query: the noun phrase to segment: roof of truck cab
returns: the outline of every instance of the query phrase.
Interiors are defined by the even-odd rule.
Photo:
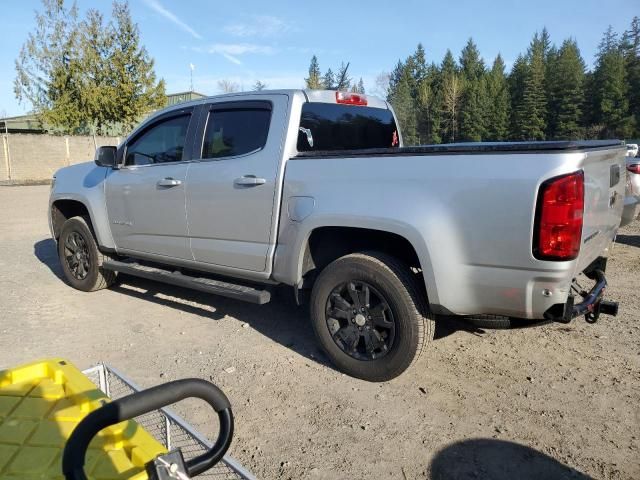
[[[235,97],[241,97],[271,95],[303,95],[306,101],[329,103],[336,103],[334,95],[336,91],[332,90],[287,89],[275,89],[273,90],[247,91],[239,92],[234,92],[203,97],[173,105],[168,106],[165,108],[154,112],[153,117],[174,110],[178,110],[206,103],[212,100],[227,99],[231,99]],[[388,108],[388,103],[384,100],[378,97],[371,95],[364,95],[369,99],[373,101],[379,108]]]

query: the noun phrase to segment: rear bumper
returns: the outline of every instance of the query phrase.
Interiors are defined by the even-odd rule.
[[[588,323],[595,323],[601,314],[616,316],[618,311],[618,303],[604,300],[604,296],[607,285],[606,277],[604,272],[606,268],[606,259],[600,258],[593,264],[595,268],[585,271],[586,276],[593,280],[594,284],[590,291],[583,291],[579,292],[580,303],[576,303],[576,296],[570,294],[565,304],[558,304],[554,305],[546,311],[544,315],[546,319],[562,323],[569,323],[572,319],[583,315]]]

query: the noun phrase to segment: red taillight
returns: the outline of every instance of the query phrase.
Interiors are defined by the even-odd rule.
[[[352,105],[365,106],[368,104],[366,95],[350,92],[336,91],[336,102],[340,104],[347,104]]]
[[[629,172],[637,174],[640,174],[640,163],[636,163],[638,164],[630,164],[626,167]]]
[[[580,171],[571,174],[550,179],[541,186],[538,198],[534,236],[533,254],[537,258],[543,260],[571,260],[576,258],[580,250],[583,223],[584,203],[584,173]]]

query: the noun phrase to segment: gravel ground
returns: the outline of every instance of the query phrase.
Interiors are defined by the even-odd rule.
[[[83,369],[100,360],[111,364],[145,387],[173,379],[195,376],[213,380],[229,395],[236,417],[236,435],[229,453],[260,478],[558,478],[640,479],[640,298],[640,221],[621,230],[610,255],[608,297],[620,301],[620,316],[589,325],[580,319],[568,325],[551,324],[511,330],[479,330],[460,322],[438,323],[436,338],[418,363],[401,377],[380,385],[352,379],[333,369],[314,343],[305,308],[298,308],[285,294],[266,306],[259,307],[128,277],[112,289],[89,294],[73,290],[62,281],[53,241],[49,237],[46,217],[47,187],[0,187],[0,365],[10,366],[49,356],[64,357]],[[216,429],[205,406],[195,402],[177,405],[177,410],[202,432],[210,433]]]

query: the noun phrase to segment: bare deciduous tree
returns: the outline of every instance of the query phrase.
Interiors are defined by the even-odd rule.
[[[239,84],[230,80],[226,79],[222,79],[217,82],[219,90],[223,92],[224,93],[230,93],[237,92],[241,89],[240,88]]]
[[[375,87],[372,93],[377,96],[384,99],[388,98],[390,83],[390,73],[383,71],[376,76],[375,81]]]
[[[443,99],[444,127],[450,142],[455,142],[457,131],[458,117],[460,105],[460,100],[462,92],[462,87],[461,80],[457,74],[447,75],[443,81]]]

